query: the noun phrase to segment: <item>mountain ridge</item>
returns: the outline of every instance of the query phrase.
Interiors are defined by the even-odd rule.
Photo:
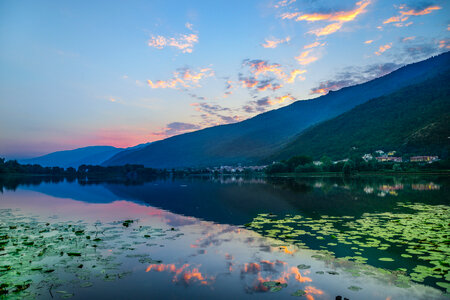
[[[286,159],[299,154],[309,155],[319,160],[324,154],[334,159],[341,159],[356,154],[371,153],[379,149],[387,151],[395,150],[401,153],[411,155],[430,155],[447,156],[450,149],[450,88],[448,84],[450,80],[450,69],[423,82],[410,85],[390,94],[370,100],[336,117],[310,127],[301,133],[276,154],[270,157],[267,161]]]
[[[449,66],[450,56],[450,51],[423,61],[405,66],[385,76],[357,85],[345,88],[311,100],[297,101],[287,106],[260,114],[252,118],[237,123],[206,128],[201,130],[171,137],[151,144],[138,150],[125,150],[118,153],[102,164],[106,165],[141,164],[148,167],[161,168],[194,167],[227,164],[253,164],[261,161],[283,147],[288,141],[310,126],[339,115],[369,100],[392,92],[410,84],[423,81]]]

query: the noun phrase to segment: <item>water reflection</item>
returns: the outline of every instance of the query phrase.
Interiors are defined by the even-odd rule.
[[[290,224],[277,223],[280,233],[272,236],[236,226],[251,222],[258,214],[269,213],[278,220],[299,215],[310,221],[312,226],[325,215],[328,220],[340,220],[343,216],[352,217],[344,222],[351,222],[364,218],[365,232],[379,233],[371,222],[379,220],[376,213],[411,213],[412,208],[399,206],[402,202],[425,203],[430,206],[448,205],[448,186],[446,178],[364,179],[349,180],[338,178],[264,179],[224,178],[211,181],[204,179],[160,180],[124,186],[116,183],[79,184],[64,182],[55,184],[50,181],[25,185],[15,184],[15,193],[6,187],[0,197],[0,209],[21,209],[10,211],[15,217],[14,222],[24,222],[20,218],[31,217],[43,224],[83,224],[90,229],[99,220],[106,227],[120,227],[112,230],[111,235],[122,233],[119,243],[97,248],[99,252],[114,258],[119,269],[106,278],[99,268],[87,279],[88,273],[81,274],[85,280],[61,282],[58,288],[79,299],[96,297],[139,298],[150,295],[156,298],[262,298],[292,298],[290,294],[303,295],[309,299],[333,299],[338,295],[352,299],[422,299],[438,299],[444,296],[440,290],[411,282],[403,271],[388,271],[367,264],[362,261],[351,261],[341,258],[347,256],[342,246],[335,246],[339,251],[327,251],[328,243],[339,243],[342,238],[338,232],[344,228],[338,225],[335,232],[329,232],[324,244],[315,244],[304,239],[305,233],[297,232],[302,238],[298,239],[284,227]],[[70,271],[81,265],[90,265],[82,257],[70,257]],[[48,298],[48,285],[35,290],[39,298]],[[128,227],[113,221],[137,220]],[[318,230],[329,230],[325,223],[319,223]],[[381,202],[377,193],[387,192]],[[87,282],[92,283],[91,289],[81,287]],[[363,249],[367,241],[362,241],[357,250]],[[60,275],[61,270],[55,267],[54,275]],[[420,185],[439,188],[416,188]],[[0,223],[5,224],[7,217],[2,217]],[[407,264],[408,260],[405,256],[401,262]],[[0,266],[5,264],[0,255]],[[388,192],[395,190],[397,197]],[[350,227],[358,232],[359,227]],[[389,268],[389,262],[382,262]]]

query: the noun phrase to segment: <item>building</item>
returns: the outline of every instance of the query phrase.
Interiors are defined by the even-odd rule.
[[[368,161],[373,159],[373,158],[372,154],[364,154],[362,157],[363,160],[367,162]]]
[[[412,156],[414,157],[410,157],[410,162],[424,162],[431,163],[440,159],[439,158],[438,156]]]
[[[402,162],[402,157],[384,156],[380,156],[382,157],[376,157],[376,160],[379,162]]]
[[[377,153],[379,156],[384,156],[385,154],[383,150],[377,150],[373,152]]]

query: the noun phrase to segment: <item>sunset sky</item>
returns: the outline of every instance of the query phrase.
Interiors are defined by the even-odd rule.
[[[313,98],[332,90],[366,81],[388,73],[406,64],[450,50],[450,10],[448,1],[375,0],[349,1],[295,0],[271,1],[169,1],[2,1],[0,5],[0,157],[22,158],[40,155],[55,151],[94,145],[131,146],[206,127],[240,121],[265,111],[288,105],[294,101]]]

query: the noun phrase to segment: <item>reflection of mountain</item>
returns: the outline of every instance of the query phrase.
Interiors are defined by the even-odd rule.
[[[80,185],[76,183],[63,183],[55,184],[47,183],[37,186],[27,186],[23,188],[44,193],[55,197],[68,198],[91,203],[105,203],[120,200],[124,200],[143,203],[166,210],[179,215],[189,216],[222,224],[232,224],[241,225],[249,222],[259,213],[272,213],[282,216],[288,214],[301,214],[307,216],[328,215],[341,216],[350,215],[357,216],[367,213],[390,211],[397,206],[398,201],[409,201],[433,204],[449,203],[446,195],[450,193],[448,179],[433,178],[433,184],[441,188],[423,192],[411,189],[427,183],[418,179],[402,179],[403,183],[391,178],[378,178],[345,180],[341,178],[323,178],[279,179],[264,183],[257,181],[253,183],[244,181],[224,184],[217,182],[196,179],[160,180],[139,185],[109,184],[98,184]],[[387,196],[381,201],[377,194],[383,186],[402,186],[406,188],[400,191],[396,197]]]
[[[56,184],[54,183],[43,183],[39,185],[25,186],[21,186],[22,189],[27,189],[35,191],[49,195],[53,197],[64,198],[69,198],[75,200],[91,203],[107,203],[115,201],[122,200],[109,190],[103,185],[91,184],[82,186],[76,183],[60,182]]]

